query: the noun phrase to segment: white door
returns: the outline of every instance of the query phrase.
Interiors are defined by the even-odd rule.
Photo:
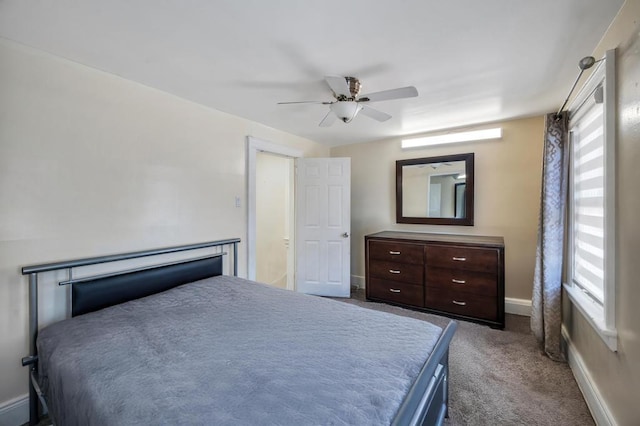
[[[296,162],[296,283],[297,291],[310,294],[338,297],[350,297],[350,158],[298,158]]]

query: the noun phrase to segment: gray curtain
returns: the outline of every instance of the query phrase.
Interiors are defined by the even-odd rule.
[[[567,125],[566,113],[557,120],[556,113],[546,115],[540,212],[532,300],[531,329],[549,357],[554,360],[560,361],[564,359],[560,348],[561,318],[562,309],[561,300],[562,293],[563,249],[568,172]]]

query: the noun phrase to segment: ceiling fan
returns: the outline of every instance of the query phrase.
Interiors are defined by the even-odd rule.
[[[391,115],[365,105],[365,103],[414,97],[418,96],[418,92],[416,88],[412,86],[375,92],[360,96],[361,83],[356,77],[326,76],[325,80],[331,89],[335,100],[330,102],[326,101],[279,102],[278,104],[303,104],[305,103],[329,105],[330,110],[324,118],[318,125],[322,127],[330,127],[338,118],[346,123],[350,122],[360,113],[381,122],[391,119]]]

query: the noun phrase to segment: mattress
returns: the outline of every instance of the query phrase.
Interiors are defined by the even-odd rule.
[[[328,299],[277,289],[236,277],[219,276],[180,286],[167,291],[59,322],[42,329],[38,335],[39,379],[51,415],[57,425],[173,425],[182,424],[369,425],[390,423],[442,332],[441,328],[426,322],[367,309]]]

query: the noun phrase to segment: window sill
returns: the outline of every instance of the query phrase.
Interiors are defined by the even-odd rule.
[[[614,352],[617,352],[617,330],[614,328],[610,328],[605,324],[604,315],[604,309],[592,300],[579,289],[565,283],[563,286],[573,304],[582,314],[597,333],[603,340],[609,349]]]

